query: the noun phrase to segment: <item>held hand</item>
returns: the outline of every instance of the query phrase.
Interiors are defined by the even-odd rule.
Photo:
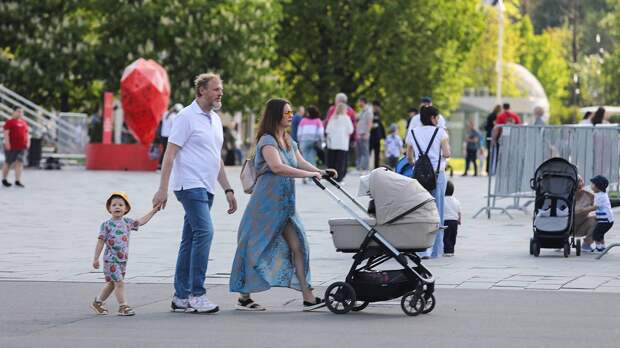
[[[161,189],[157,191],[152,200],[153,208],[157,208],[157,210],[164,209],[165,209],[166,204],[167,200],[167,192],[164,190],[161,190]]]
[[[319,180],[323,177],[322,176],[321,172],[308,172],[309,175],[307,176],[310,178],[317,178],[315,179]]]
[[[95,259],[92,264],[92,265],[94,269],[99,269],[100,265],[99,260],[97,259]]]
[[[233,192],[230,192],[226,193],[226,198],[228,202],[229,206],[229,208],[227,212],[229,214],[233,214],[237,209],[237,202]]]
[[[338,178],[338,174],[336,170],[331,168],[328,168],[324,170],[324,174],[332,178],[336,179]]]

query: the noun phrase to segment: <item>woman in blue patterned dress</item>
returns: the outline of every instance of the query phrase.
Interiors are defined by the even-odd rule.
[[[270,99],[267,104],[258,130],[255,161],[256,170],[259,175],[255,187],[240,224],[238,235],[238,243],[230,279],[230,291],[241,293],[237,305],[237,309],[258,311],[265,309],[251,299],[250,294],[267,290],[273,287],[287,287],[301,291],[303,296],[303,311],[311,310],[322,307],[325,303],[319,298],[314,296],[310,282],[309,257],[308,245],[303,226],[295,208],[295,178],[321,178],[321,171],[306,161],[301,155],[297,145],[285,131],[291,124],[293,113],[289,102],[282,99]]]

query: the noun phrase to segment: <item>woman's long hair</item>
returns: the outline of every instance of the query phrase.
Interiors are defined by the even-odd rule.
[[[290,102],[284,99],[274,98],[268,101],[265,107],[265,110],[260,121],[256,139],[256,144],[264,134],[268,134],[274,137],[278,141],[279,141],[276,135],[277,130],[281,121],[282,122],[284,106],[288,104],[290,106]],[[288,136],[285,136],[284,140],[285,144],[280,144],[280,146],[284,145],[286,149],[290,149],[291,144]]]
[[[501,105],[496,105],[493,110],[492,113],[497,114],[495,115],[499,115],[502,109]]]
[[[591,119],[591,123],[594,125],[595,125],[603,123],[606,110],[602,107],[599,107],[594,114]]]

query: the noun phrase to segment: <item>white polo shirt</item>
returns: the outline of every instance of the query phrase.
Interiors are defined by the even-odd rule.
[[[191,104],[180,111],[175,117],[168,141],[180,147],[173,164],[170,188],[174,191],[178,191],[182,189],[205,188],[209,193],[214,194],[218,174],[220,169],[221,153],[223,142],[223,129],[221,120],[218,114],[214,112],[204,112],[195,100]]]

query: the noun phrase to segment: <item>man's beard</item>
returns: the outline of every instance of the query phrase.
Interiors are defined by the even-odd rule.
[[[222,105],[221,101],[214,101],[211,105],[212,110],[217,111],[219,111],[221,109]]]

